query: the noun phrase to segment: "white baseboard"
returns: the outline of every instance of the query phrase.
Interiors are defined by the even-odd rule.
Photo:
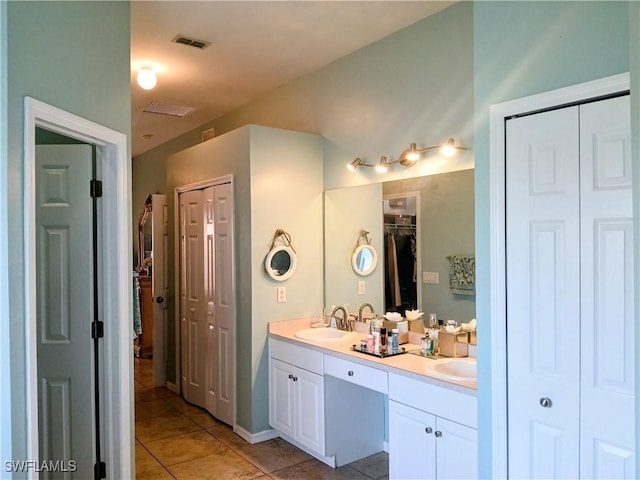
[[[389,453],[389,445],[388,441],[384,441],[383,446],[383,451],[387,453]]]
[[[272,429],[266,430],[253,434],[247,431],[238,425],[234,425],[233,431],[241,437],[248,442],[252,444],[263,442],[269,440],[279,437],[279,432]]]

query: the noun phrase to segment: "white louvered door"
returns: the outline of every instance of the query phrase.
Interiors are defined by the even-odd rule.
[[[633,276],[630,149],[629,142],[629,97],[625,96],[508,120],[507,125],[507,293],[509,474],[511,478],[634,478],[633,391]]]

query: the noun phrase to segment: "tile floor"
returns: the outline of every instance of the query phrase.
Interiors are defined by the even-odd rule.
[[[233,432],[229,426],[217,420],[204,410],[188,403],[167,388],[152,388],[152,360],[135,358],[135,400],[136,476],[137,480],[152,479],[205,479],[226,480],[271,479],[294,480],[316,479],[329,480],[337,479],[376,480],[388,478],[388,455],[383,452],[339,468],[333,469],[279,438],[251,445]]]

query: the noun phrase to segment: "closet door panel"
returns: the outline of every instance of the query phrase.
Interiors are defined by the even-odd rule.
[[[580,137],[581,157],[581,265],[582,279],[581,302],[581,359],[581,477],[586,478],[635,478],[634,460],[634,277],[632,192],[629,96],[581,105],[581,133]]]
[[[507,125],[507,306],[509,434],[509,478],[571,478],[578,477],[579,458],[576,443],[579,436],[579,387],[580,347],[578,337],[580,329],[579,172],[578,107],[574,107],[508,120]]]

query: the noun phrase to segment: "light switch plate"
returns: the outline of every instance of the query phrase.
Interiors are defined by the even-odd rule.
[[[285,303],[286,301],[286,287],[282,286],[278,287],[277,288],[277,302],[280,303]]]
[[[366,285],[364,280],[360,280],[358,283],[358,294],[360,295],[364,295],[366,292]]]
[[[423,272],[423,283],[432,284],[439,284],[439,272]]]

